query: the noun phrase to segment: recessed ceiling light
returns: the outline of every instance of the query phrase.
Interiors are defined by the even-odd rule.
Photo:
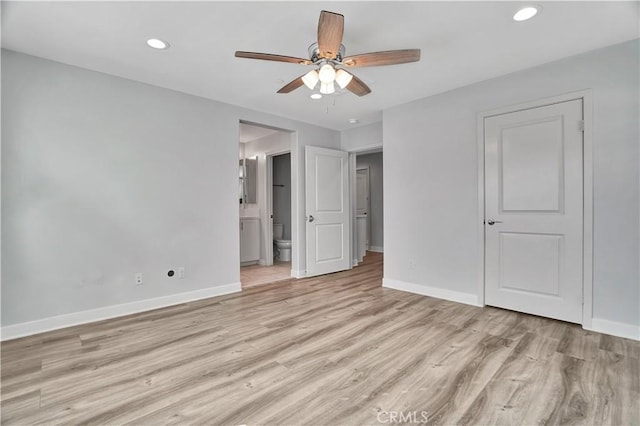
[[[310,95],[310,98],[315,100],[323,98],[321,97],[323,96],[319,93],[314,93]]]
[[[359,120],[355,118],[350,118],[348,121],[349,123],[354,124],[358,123]]]
[[[147,40],[147,45],[155,49],[162,50],[169,48],[169,43],[165,41],[159,39],[153,38]]]
[[[532,18],[537,14],[538,14],[541,9],[539,6],[527,6],[520,9],[514,14],[513,19],[516,21],[524,21]]]

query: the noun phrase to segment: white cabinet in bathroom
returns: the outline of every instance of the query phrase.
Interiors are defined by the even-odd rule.
[[[245,262],[258,261],[260,257],[260,222],[258,218],[240,218],[240,261]]]

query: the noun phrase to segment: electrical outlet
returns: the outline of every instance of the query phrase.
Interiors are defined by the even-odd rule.
[[[179,279],[184,279],[185,277],[185,267],[179,267],[178,270],[178,275]]]
[[[142,285],[143,283],[143,274],[141,273],[136,273],[135,276],[135,281],[136,285]]]
[[[413,260],[410,260],[409,263],[409,269],[414,269],[415,265]]]

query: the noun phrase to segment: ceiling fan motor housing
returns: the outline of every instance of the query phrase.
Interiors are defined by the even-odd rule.
[[[324,60],[329,60],[333,62],[340,63],[345,56],[346,48],[342,43],[340,46],[339,51],[335,58],[333,59],[324,58],[319,55],[319,47],[317,41],[309,46],[308,51],[310,60],[315,64],[317,64]]]

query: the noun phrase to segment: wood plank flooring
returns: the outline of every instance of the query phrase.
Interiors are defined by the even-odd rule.
[[[241,293],[186,304],[6,342],[1,344],[1,419],[3,424],[82,424],[331,425],[365,425],[405,423],[482,425],[563,424],[616,425],[640,424],[640,343],[582,330],[579,326],[494,308],[478,308],[382,288],[382,255],[369,253],[363,265],[346,272],[302,280],[290,280],[248,289]]]
[[[240,272],[241,284],[243,289],[284,280],[291,278],[291,262],[287,262],[275,261],[272,266],[253,265],[240,267]]]

